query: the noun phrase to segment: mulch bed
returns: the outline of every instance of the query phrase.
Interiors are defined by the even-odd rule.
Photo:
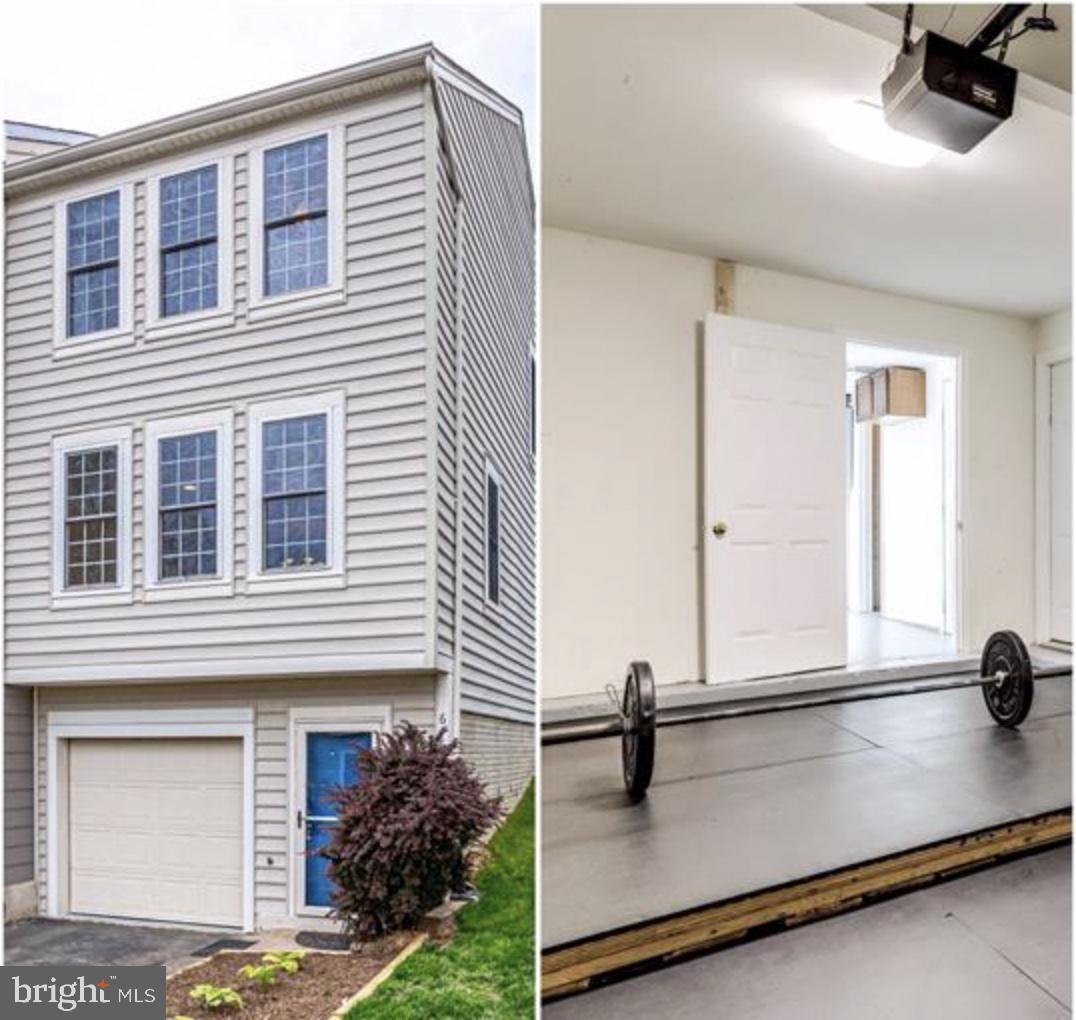
[[[167,1017],[187,1016],[193,1019],[233,1017],[243,1020],[327,1020],[340,1006],[342,1002],[355,994],[407,945],[412,936],[404,935],[365,944],[361,950],[346,954],[310,953],[303,959],[300,971],[293,975],[279,974],[276,984],[264,990],[236,973],[246,964],[260,965],[262,953],[226,952],[168,979],[166,1001]],[[190,989],[201,983],[233,988],[243,996],[243,1010],[218,1009],[211,1011],[189,999]]]

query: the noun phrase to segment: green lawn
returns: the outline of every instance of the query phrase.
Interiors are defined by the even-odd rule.
[[[346,1020],[521,1020],[534,1015],[535,837],[533,785],[490,843],[491,858],[477,879],[481,900],[460,912],[457,935],[446,948],[426,946],[409,958],[371,998],[353,1007]]]

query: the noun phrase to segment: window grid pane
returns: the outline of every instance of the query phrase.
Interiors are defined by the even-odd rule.
[[[100,449],[67,453],[65,461],[65,571],[67,588],[115,584],[117,580],[118,486],[117,447],[106,447]]]
[[[284,220],[327,211],[327,158],[328,144],[327,135],[317,137],[269,150],[265,153],[265,223],[270,224]]]
[[[263,507],[264,511],[263,564],[269,570],[327,565],[326,455],[327,415],[318,414],[303,417],[264,423],[263,428]]]
[[[67,209],[67,336],[78,336],[119,327],[119,234],[120,202],[119,191],[68,204]]]
[[[328,138],[324,135],[266,151],[264,160],[265,290],[267,297],[322,285],[328,283],[327,184]]]
[[[270,227],[266,230],[267,263],[266,292],[269,296],[327,284],[328,274],[327,220],[322,216]]]
[[[164,248],[193,242],[217,239],[217,173],[215,165],[162,179],[160,183],[160,245]]]
[[[162,253],[162,313],[166,316],[216,307],[218,302],[217,281],[218,246],[215,241]]]
[[[116,261],[119,257],[119,191],[72,203],[67,206],[67,266],[69,270]]]
[[[96,269],[83,270],[68,274],[68,336],[76,336],[119,327],[119,271],[117,265]]]
[[[164,438],[159,441],[160,569],[161,580],[217,575],[217,433],[211,432]]]

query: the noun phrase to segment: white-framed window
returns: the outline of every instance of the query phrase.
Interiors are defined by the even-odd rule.
[[[131,601],[131,455],[132,431],[129,425],[53,437],[53,462],[52,604],[56,607],[118,604]]]
[[[145,429],[144,482],[145,588],[147,601],[233,594],[233,417],[230,409],[199,414],[147,422]]]
[[[496,607],[500,606],[502,591],[502,486],[500,477],[492,462],[487,459],[485,463],[484,478],[483,546],[484,550],[484,596],[487,606]]]
[[[60,357],[92,352],[133,342],[132,317],[133,291],[133,203],[131,182],[116,182],[70,193],[57,200],[54,207],[54,355]]]
[[[341,125],[322,122],[270,137],[250,155],[249,309],[252,320],[276,314],[291,313],[341,301],[344,297],[345,191],[344,131]]]
[[[249,463],[248,478],[248,591],[276,591],[310,587],[342,587],[345,583],[345,462],[346,398],[342,390],[255,403],[248,408]]]
[[[234,182],[234,161],[231,154],[166,164],[148,178],[146,186],[147,229],[146,234],[146,330],[149,337],[173,335],[230,324],[233,320]]]

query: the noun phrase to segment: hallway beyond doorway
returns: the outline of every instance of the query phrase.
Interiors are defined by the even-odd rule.
[[[943,634],[931,628],[887,618],[879,614],[848,611],[848,668],[882,665],[900,660],[954,657],[957,651],[956,636]]]

